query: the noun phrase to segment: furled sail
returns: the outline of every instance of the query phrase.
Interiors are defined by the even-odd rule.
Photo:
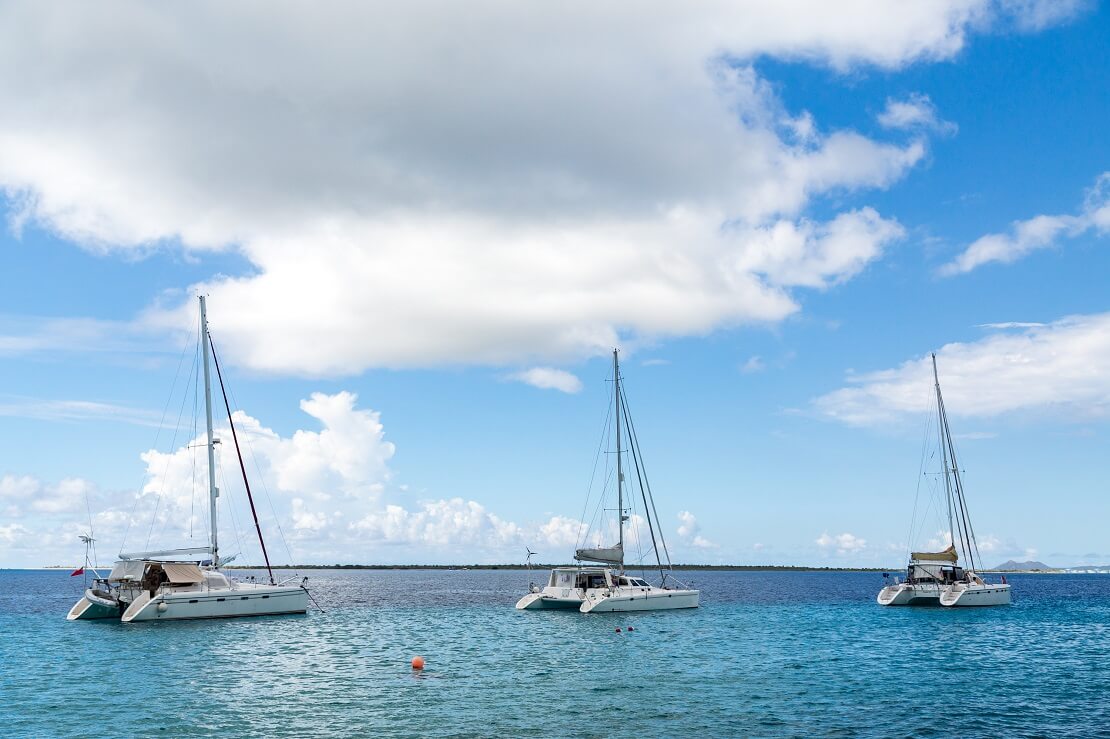
[[[921,561],[927,561],[948,562],[955,563],[958,558],[957,553],[953,545],[951,545],[943,551],[934,553],[926,552],[911,552],[911,559]]]
[[[623,548],[621,543],[609,548],[585,548],[576,550],[574,558],[579,561],[585,561],[602,563],[616,565],[623,565]]]

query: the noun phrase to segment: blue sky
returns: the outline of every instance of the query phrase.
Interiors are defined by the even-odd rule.
[[[1110,414],[1110,183],[1109,10],[1101,3],[915,3],[898,13],[878,2],[830,18],[821,2],[649,9],[572,7],[524,11],[477,3],[455,32],[427,24],[415,9],[353,4],[310,19],[289,8],[260,19],[200,5],[167,18],[154,6],[121,6],[115,19],[6,8],[8,71],[0,73],[0,175],[6,215],[0,293],[0,567],[79,562],[77,534],[93,526],[106,558],[124,544],[186,545],[195,504],[188,431],[171,429],[183,399],[176,368],[191,361],[196,292],[209,294],[211,320],[265,497],[263,524],[286,539],[276,558],[301,562],[517,562],[528,545],[546,561],[567,561],[575,544],[607,401],[610,347],[621,346],[627,388],[674,559],[689,562],[894,566],[904,559],[918,487],[922,442],[932,395],[924,358],[936,350],[984,560],[1033,557],[1055,565],[1108,562],[1105,448]],[[935,520],[914,520],[914,547],[941,543]],[[229,480],[227,499],[242,530],[243,498]],[[243,559],[259,558],[244,534]]]

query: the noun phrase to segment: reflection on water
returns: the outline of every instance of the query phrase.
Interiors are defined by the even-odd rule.
[[[681,573],[702,595],[703,608],[691,611],[583,616],[574,612],[518,612],[511,607],[529,584],[526,571],[307,571],[313,591],[326,612],[294,617],[145,624],[64,621],[64,614],[80,594],[80,583],[63,572],[0,571],[0,694],[0,724],[6,737],[99,734],[107,724],[116,735],[221,736],[484,735],[636,736],[684,733],[782,735],[1096,735],[1110,725],[1102,694],[1109,683],[1110,576],[1013,576],[1015,606],[993,610],[885,609],[873,603],[882,578],[874,573]],[[416,653],[426,657],[426,670],[415,673],[409,663]],[[960,708],[955,723],[933,700]],[[913,696],[924,685],[931,686],[924,704]]]

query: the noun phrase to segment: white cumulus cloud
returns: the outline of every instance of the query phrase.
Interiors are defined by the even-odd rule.
[[[350,392],[314,393],[299,405],[319,426],[283,436],[241,410],[232,414],[271,560],[316,563],[433,562],[482,561],[515,561],[525,545],[549,551],[554,560],[566,559],[586,528],[580,521],[562,516],[521,523],[506,520],[476,501],[456,497],[412,499],[403,486],[393,486],[390,462],[396,452],[376,411],[358,407],[358,397]],[[72,477],[50,484],[30,476],[0,476],[0,515],[14,521],[0,529],[0,560],[27,565],[79,561],[83,550],[76,536],[89,530],[89,509],[102,560],[119,552],[207,545],[207,455],[202,434],[169,451],[148,450],[141,455],[148,476],[140,492],[105,492],[86,480]],[[217,423],[218,516],[222,557],[240,554],[240,562],[261,563],[229,426]],[[637,516],[628,529],[647,537],[644,521]]]
[[[912,130],[931,130],[948,134],[956,133],[957,125],[940,119],[935,106],[927,95],[916,93],[902,100],[888,98],[884,109],[877,117],[878,122],[885,128]]]
[[[937,364],[947,412],[952,416],[985,418],[1016,411],[1047,413],[1066,420],[1087,420],[1110,415],[1110,313],[1073,316],[1024,329],[997,331],[976,342],[947,344],[937,351]],[[910,359],[895,368],[849,376],[849,385],[815,399],[814,407],[825,416],[854,425],[870,425],[901,420],[908,415],[927,413],[935,404],[931,359],[927,355]]]
[[[755,61],[767,56],[850,69],[864,64],[888,68],[953,57],[970,34],[1005,19],[1028,18],[1030,29],[1054,22],[1038,2],[1015,8],[986,0],[921,0],[898,4],[869,0],[846,6],[824,2],[582,3],[519,7],[481,0],[463,5],[434,0],[409,7],[339,1],[322,11],[281,4],[163,6],[125,3],[107,10],[80,3],[9,5],[0,10],[0,105],[0,184],[14,205],[13,226],[33,222],[101,252],[236,249],[250,265],[243,273],[203,281],[213,300],[213,321],[235,361],[260,370],[311,375],[351,374],[373,366],[424,366],[446,363],[541,364],[600,352],[625,338],[695,335],[737,323],[778,321],[798,310],[797,291],[823,288],[854,277],[903,233],[897,223],[856,205],[818,221],[805,218],[815,199],[892,185],[927,154],[924,131],[892,143],[848,130],[827,130],[807,111],[791,111],[756,70]],[[171,295],[137,318],[139,329],[192,326],[191,309]],[[51,338],[14,332],[0,341],[18,351]]]
[[[689,546],[700,549],[709,549],[717,547],[714,543],[700,535],[701,528],[694,514],[685,510],[678,513],[678,518],[680,523],[677,529],[677,533],[682,543]]]
[[[829,551],[835,551],[837,555],[845,555],[859,552],[866,547],[866,540],[858,537],[850,533],[844,533],[837,535],[830,535],[826,531],[814,541],[822,550]]]

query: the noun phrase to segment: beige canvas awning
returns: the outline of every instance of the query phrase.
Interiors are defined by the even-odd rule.
[[[925,561],[948,562],[955,563],[958,558],[957,553],[953,545],[951,545],[943,551],[934,553],[926,552],[911,552],[911,560]]]
[[[197,565],[189,563],[163,563],[162,567],[166,574],[170,584],[192,584],[202,582],[204,578],[203,573]]]

